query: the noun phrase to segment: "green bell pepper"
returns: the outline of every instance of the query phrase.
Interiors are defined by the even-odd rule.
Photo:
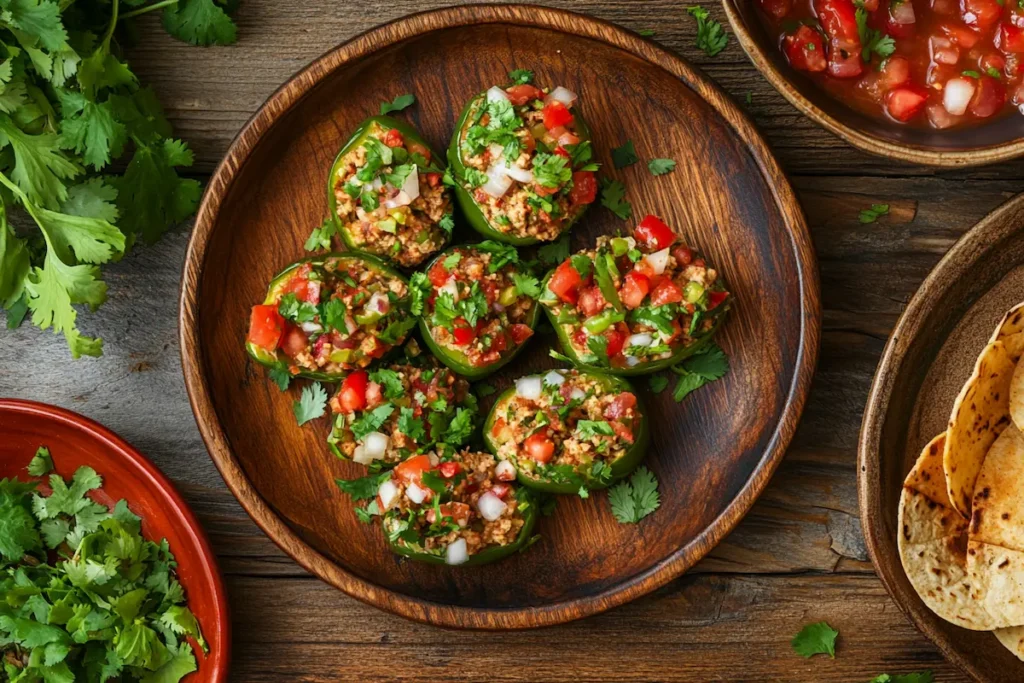
[[[370,242],[358,241],[350,229],[351,225],[344,224],[337,213],[337,200],[335,194],[335,180],[347,154],[360,146],[378,129],[388,130],[393,129],[398,130],[405,140],[414,142],[430,150],[431,157],[429,165],[423,169],[438,173],[444,173],[444,169],[437,164],[438,156],[415,128],[408,123],[389,116],[382,115],[371,117],[362,122],[339,152],[331,168],[327,181],[327,196],[330,216],[347,248],[365,251],[398,263],[403,266],[413,266],[417,265],[438,249],[442,248],[450,240],[450,233],[437,225],[430,226],[435,235],[441,237],[436,249],[430,252],[406,256],[400,247],[397,252],[377,246]],[[382,230],[396,235],[398,226],[406,223],[406,215],[393,211],[376,223]],[[422,231],[412,237],[419,245],[431,238],[430,233]],[[450,194],[446,188],[445,193]]]
[[[502,352],[498,361],[484,366],[473,366],[465,353],[442,346],[434,339],[431,325],[426,321],[430,315],[425,306],[419,321],[419,329],[423,339],[433,354],[447,366],[460,375],[474,381],[489,376],[510,362],[526,345],[526,341]],[[527,314],[525,324],[535,330],[540,314],[540,308],[535,300]],[[426,266],[425,272],[429,273],[433,267],[457,249],[473,248],[473,244],[459,247],[452,247],[438,255]],[[426,286],[433,287],[427,280]],[[514,270],[516,265],[510,264]]]
[[[312,264],[314,270],[324,273],[324,263],[329,259],[336,259],[340,261],[357,261],[363,266],[397,279],[407,284],[407,280],[396,270],[374,255],[354,251],[352,252],[333,252],[304,258],[289,265],[271,280],[263,304],[274,304],[280,298],[281,290],[286,284],[294,270],[307,263]],[[271,352],[246,340],[246,351],[257,362],[270,368],[288,365],[288,360],[276,351]],[[329,382],[339,381],[348,371],[333,372],[302,370],[294,376]],[[335,353],[347,351],[351,354],[356,350],[340,349]],[[402,338],[392,346],[400,346]],[[338,362],[344,362],[348,360],[339,358]],[[408,307],[408,297],[404,301]]]
[[[632,393],[637,401],[635,410],[639,417],[639,424],[633,426],[634,441],[625,454],[613,462],[604,474],[595,474],[593,463],[582,469],[578,467],[566,472],[564,467],[539,466],[531,473],[513,458],[517,473],[517,480],[525,486],[548,493],[565,494],[577,494],[581,486],[593,490],[603,489],[629,475],[645,457],[650,444],[650,431],[647,410],[636,391],[628,381],[623,378],[597,372],[581,372],[577,376],[596,381],[604,393],[613,394]],[[484,424],[483,439],[488,450],[497,455],[502,444],[494,432],[496,419],[504,417],[510,401],[516,396],[516,386],[514,385],[498,396]],[[564,376],[570,371],[558,370]],[[513,436],[519,443],[525,439]]]
[[[447,153],[449,168],[455,181],[455,198],[462,212],[470,226],[486,238],[517,246],[529,246],[543,241],[535,237],[522,237],[510,234],[502,230],[488,220],[468,187],[466,176],[466,169],[460,149],[460,140],[467,120],[478,104],[486,98],[485,92],[474,97],[467,103],[458,120]],[[578,108],[573,109],[575,132],[581,143],[591,139],[590,130]],[[564,218],[565,224],[558,236],[567,233],[583,214],[589,205],[585,204],[575,208],[572,216]]]

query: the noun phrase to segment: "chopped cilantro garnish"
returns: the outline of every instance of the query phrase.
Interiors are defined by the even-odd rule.
[[[541,263],[547,265],[552,265],[560,263],[566,259],[569,255],[569,238],[568,234],[563,234],[559,239],[552,243],[542,246],[538,251],[538,257]]]
[[[456,251],[446,256],[443,261],[443,265],[446,271],[450,271],[458,265],[462,258],[461,252]]]
[[[47,474],[53,470],[53,463],[51,455],[49,451],[46,447],[41,446],[37,450],[26,469],[31,476],[37,477],[41,477]]]
[[[590,420],[579,420],[577,423],[576,431],[580,438],[585,439],[589,439],[598,436],[613,436],[615,432],[607,421],[602,420],[598,421]]]
[[[361,440],[368,434],[377,430],[384,424],[394,411],[394,406],[388,403],[385,403],[365,413],[351,425],[351,429],[356,439]]]
[[[405,393],[405,388],[398,372],[387,368],[380,368],[368,374],[370,380],[380,385],[382,389],[384,397],[388,399],[393,399],[402,397]]]
[[[534,75],[533,71],[525,69],[515,69],[508,73],[510,82],[514,84],[527,84],[533,81]]]
[[[340,490],[350,496],[353,500],[358,501],[370,499],[374,498],[377,494],[380,484],[391,476],[390,471],[386,472],[371,474],[357,479],[351,480],[336,479],[336,484]]]
[[[630,476],[629,480],[620,482],[610,489],[608,497],[612,512],[616,519],[621,523],[636,523],[656,510],[660,504],[660,496],[657,490],[658,482],[654,475],[646,467],[641,466]]]
[[[513,272],[512,277],[515,283],[517,293],[536,300],[541,294],[540,281],[535,277],[527,273]]]
[[[557,188],[569,182],[572,177],[572,170],[567,159],[559,155],[542,153],[537,152],[533,160],[533,174],[535,182],[546,188]]]
[[[396,96],[391,102],[382,102],[380,106],[380,114],[385,115],[392,112],[404,110],[410,106],[415,102],[415,97],[412,93],[407,93]]]
[[[700,6],[689,6],[686,11],[697,20],[697,34],[696,45],[711,57],[717,56],[725,47],[728,41],[728,36],[719,22],[711,18],[707,10]]]
[[[612,156],[613,164],[616,169],[620,169],[636,163],[639,159],[634,148],[634,144],[631,140],[627,140],[623,145],[612,149]]]
[[[859,215],[859,221],[863,224],[867,224],[875,222],[879,217],[889,214],[890,206],[887,204],[874,204],[868,209],[862,210]]]
[[[280,363],[270,368],[268,373],[271,380],[275,382],[281,391],[286,391],[292,379],[292,375],[289,370],[287,365]]]
[[[327,250],[331,249],[333,236],[337,234],[337,225],[335,221],[331,216],[324,220],[322,224],[313,230],[303,247],[307,251],[314,251],[320,249]]]
[[[659,393],[666,389],[669,383],[668,378],[660,375],[651,377],[648,381],[648,384],[651,391],[655,393]]]
[[[895,52],[895,43],[893,39],[881,31],[869,27],[867,23],[868,19],[868,12],[862,7],[858,7],[856,11],[856,21],[859,35],[862,46],[862,59],[866,62],[870,61],[872,52],[876,54],[884,60]]]
[[[610,210],[618,217],[623,220],[628,220],[632,214],[632,208],[631,203],[625,200],[625,186],[619,181],[602,178],[601,181],[602,190],[601,199],[601,204]]]

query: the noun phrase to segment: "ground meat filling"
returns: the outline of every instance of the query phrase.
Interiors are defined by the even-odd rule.
[[[360,258],[328,257],[321,266],[305,262],[275,287],[268,302],[280,318],[283,330],[278,346],[273,349],[293,374],[303,371],[334,373],[365,367],[396,345],[401,344],[416,321],[409,311],[408,286],[398,277],[376,268]]]
[[[729,296],[720,283],[718,272],[707,264],[693,249],[678,241],[654,252],[641,251],[633,237],[600,237],[595,249],[582,251],[556,267],[541,296],[541,301],[553,314],[573,352],[585,363],[615,368],[626,368],[670,358],[683,348],[706,336],[715,326]]]
[[[431,152],[426,146],[405,137],[396,129],[388,129],[375,122],[371,126],[366,140],[346,154],[337,166],[333,181],[337,216],[354,246],[362,250],[387,257],[405,266],[415,266],[444,245],[450,236],[452,226],[450,191],[442,183],[443,171],[431,164]]]
[[[575,96],[562,87],[551,93],[529,84],[518,84],[507,88],[493,87],[472,103],[459,137],[459,152],[466,171],[460,182],[473,197],[491,228],[514,237],[550,241],[562,234],[596,197],[597,187],[595,175],[597,164],[591,162],[591,148],[575,118]],[[556,94],[570,106],[555,98]]]
[[[461,446],[470,436],[477,412],[475,398],[469,392],[469,383],[444,367],[420,367],[396,364],[369,372],[357,371],[346,377],[329,403],[335,418],[327,441],[343,456],[361,464],[391,466],[442,441],[454,447]]]
[[[460,564],[482,551],[515,543],[525,523],[524,514],[531,504],[514,484],[514,472],[503,466],[490,454],[467,451],[449,456],[442,463],[436,454],[414,456],[397,466],[388,480],[381,484],[376,501],[383,518],[384,531],[391,542],[409,551],[442,557],[450,564]]]
[[[497,456],[514,464],[519,471],[533,478],[560,483],[609,482],[611,465],[627,454],[637,438],[642,419],[633,393],[609,390],[603,380],[579,371],[561,370],[522,378],[516,382],[516,391],[495,406],[490,436],[497,447]]]
[[[516,276],[533,278],[519,271],[515,263],[518,258],[514,248],[489,242],[474,247],[456,247],[433,265],[425,277],[415,278],[414,282],[425,288],[423,315],[428,324],[431,338],[439,346],[456,354],[462,354],[470,367],[479,368],[493,364],[512,353],[534,334],[530,324],[536,301],[521,290],[523,279],[517,283]]]

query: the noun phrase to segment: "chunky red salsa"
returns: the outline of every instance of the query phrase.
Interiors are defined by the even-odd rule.
[[[1019,0],[758,0],[769,29],[779,37],[779,46],[794,69],[805,72],[840,101],[860,111],[907,124],[941,129],[961,125],[970,125],[1020,107],[1024,98],[1024,3]]]

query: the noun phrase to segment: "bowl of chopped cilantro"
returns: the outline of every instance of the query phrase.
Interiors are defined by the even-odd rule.
[[[87,681],[113,680],[168,683],[227,680],[230,643],[226,597],[213,555],[198,522],[170,483],[151,462],[103,426],[67,410],[28,401],[0,400],[0,596],[0,649],[3,680]]]

